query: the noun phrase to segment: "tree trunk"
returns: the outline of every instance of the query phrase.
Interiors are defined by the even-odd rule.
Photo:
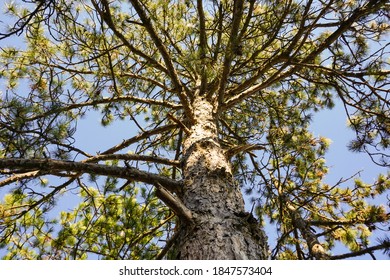
[[[265,235],[256,219],[249,213],[245,212],[244,202],[240,188],[233,178],[230,164],[218,141],[217,127],[212,105],[200,97],[193,102],[195,124],[190,129],[190,133],[184,141],[184,189],[180,196],[181,200],[192,212],[194,216],[194,224],[182,225],[178,240],[176,257],[180,259],[267,259],[269,254]]]

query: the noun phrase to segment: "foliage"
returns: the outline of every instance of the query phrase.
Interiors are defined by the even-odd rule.
[[[328,170],[324,157],[331,141],[324,136],[316,137],[308,130],[313,114],[341,102],[344,106],[350,128],[357,134],[348,147],[353,151],[365,152],[379,165],[389,168],[390,122],[388,36],[390,7],[386,0],[326,1],[226,1],[136,1],[58,1],[13,1],[5,4],[1,31],[0,78],[4,84],[0,101],[0,190],[6,194],[0,206],[0,245],[8,249],[5,259],[56,258],[86,258],[90,256],[111,259],[135,259],[163,257],[164,246],[172,235],[175,222],[172,212],[150,185],[163,185],[168,188],[167,178],[181,184],[182,143],[193,117],[192,101],[199,94],[214,104],[220,142],[232,162],[235,178],[255,203],[255,211],[261,225],[270,221],[276,228],[277,242],[270,257],[278,259],[308,259],[317,257],[309,248],[307,236],[315,236],[329,252],[340,242],[355,255],[389,248],[389,241],[383,240],[371,248],[370,235],[388,225],[389,218],[388,207],[374,204],[375,199],[388,193],[390,186],[389,174],[379,174],[374,183],[366,184],[358,178],[342,179],[333,186],[323,182]],[[78,147],[78,122],[93,112],[99,114],[102,126],[106,127],[123,121],[129,123],[127,135],[132,136],[103,150],[93,151]],[[74,208],[55,206],[72,193],[77,196]],[[87,164],[96,164],[100,172]],[[23,163],[12,159],[29,159]]]

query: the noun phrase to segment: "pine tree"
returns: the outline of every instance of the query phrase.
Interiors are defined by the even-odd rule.
[[[263,0],[101,1],[49,1],[15,1],[4,5],[1,24],[0,75],[2,86],[0,105],[0,190],[3,196],[0,206],[0,245],[5,259],[81,259],[91,257],[111,259],[336,259],[374,253],[377,249],[389,252],[390,240],[384,238],[371,245],[370,236],[378,230],[386,231],[390,217],[387,206],[375,204],[375,198],[388,194],[390,186],[389,174],[379,174],[375,182],[369,184],[356,177],[329,185],[324,180],[328,170],[324,157],[331,141],[324,137],[314,137],[309,128],[314,112],[334,107],[335,102],[343,103],[350,127],[356,135],[348,147],[353,151],[367,153],[376,164],[389,168],[390,111],[388,39],[390,6],[386,0],[274,1]],[[103,128],[127,123],[126,138],[107,147],[90,132],[90,142],[102,144],[99,151],[79,147],[78,124],[90,114],[99,115]],[[263,228],[268,222],[274,225],[277,244],[270,248]],[[337,256],[331,252],[338,243],[343,244],[349,253]],[[76,206],[63,205],[70,195]],[[244,205],[250,199],[254,205]]]

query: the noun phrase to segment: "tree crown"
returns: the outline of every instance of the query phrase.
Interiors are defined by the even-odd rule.
[[[324,157],[330,143],[326,137],[315,137],[309,130],[312,114],[340,102],[344,105],[350,128],[357,134],[348,147],[353,151],[366,152],[376,164],[389,168],[390,122],[388,37],[389,25],[389,3],[380,0],[358,1],[224,1],[106,1],[51,1],[20,1],[5,5],[5,20],[0,36],[4,43],[0,53],[0,79],[5,83],[0,102],[0,187],[9,189],[0,206],[0,244],[9,248],[6,258],[85,258],[89,253],[104,258],[150,258],[163,257],[165,241],[171,236],[175,221],[172,207],[163,205],[167,198],[150,186],[162,187],[175,194],[182,186],[183,141],[196,121],[194,101],[202,98],[213,106],[212,116],[217,126],[218,140],[232,164],[234,176],[254,203],[254,212],[262,224],[269,221],[276,225],[277,242],[272,251],[272,258],[313,258],[305,245],[309,241],[296,230],[307,231],[321,239],[326,249],[332,249],[339,240],[355,255],[389,247],[389,240],[381,240],[376,247],[369,247],[369,236],[390,218],[384,205],[368,204],[368,200],[384,194],[390,187],[388,174],[382,174],[370,185],[359,180],[326,184],[324,178],[328,170]],[[99,151],[78,148],[77,123],[93,111],[98,112],[103,126],[113,125],[120,120],[129,122],[129,137]],[[61,198],[72,191],[80,196],[74,209],[60,210],[59,218],[52,215]]]

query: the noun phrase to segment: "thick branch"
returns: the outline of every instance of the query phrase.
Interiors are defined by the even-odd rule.
[[[348,19],[340,23],[339,28],[332,33],[327,39],[318,46],[316,50],[309,54],[304,61],[308,62],[312,60],[323,51],[333,43],[347,30],[357,21],[368,14],[374,12],[378,10],[389,1],[385,0],[370,0],[362,7],[357,8]]]
[[[185,88],[181,82],[174,66],[170,55],[167,49],[164,44],[159,37],[153,26],[149,16],[146,13],[144,9],[141,5],[139,1],[135,0],[130,0],[133,6],[137,13],[150,36],[161,55],[167,68],[169,76],[171,79],[174,86],[178,93],[179,98],[188,117],[192,118],[192,112],[190,109],[189,99],[188,101],[186,94],[189,94],[188,90],[185,94]]]
[[[223,8],[222,3],[219,4],[218,13],[218,22],[216,30],[213,31],[217,31],[217,41],[214,48],[213,61],[214,64],[217,61],[219,53],[220,53],[221,45],[223,30]]]
[[[241,93],[234,96],[228,99],[223,105],[221,109],[224,110],[225,110],[232,107],[238,103],[242,101],[255,93],[259,92],[268,87],[268,84],[257,84],[253,86],[244,91],[241,92]]]
[[[98,11],[103,20],[114,33],[123,43],[131,52],[143,58],[147,61],[157,69],[165,73],[168,73],[168,70],[162,65],[151,57],[133,46],[126,38],[121,32],[119,32],[114,23],[110,12],[108,8],[106,11],[101,10],[96,2],[97,1],[92,1],[92,3],[97,11]],[[107,2],[103,0],[103,4],[107,4]]]
[[[37,119],[44,118],[50,115],[57,114],[63,112],[69,111],[75,109],[91,106],[127,101],[128,102],[134,102],[146,104],[150,105],[154,105],[163,106],[167,108],[177,109],[177,110],[181,108],[181,105],[176,104],[166,101],[159,100],[146,98],[137,97],[132,95],[128,95],[124,96],[121,96],[105,98],[72,104],[46,111],[44,114],[38,115],[25,119],[25,121],[33,121]]]
[[[154,135],[168,131],[177,127],[177,125],[175,124],[169,124],[169,125],[158,127],[154,129],[147,131],[144,132],[134,137],[125,140],[121,143],[101,153],[102,154],[112,154],[125,148],[143,139],[145,139],[153,135]]]
[[[175,160],[172,160],[155,156],[142,155],[136,154],[100,154],[98,155],[97,155],[82,161],[88,163],[101,161],[108,160],[114,160],[135,161],[141,161],[150,162],[169,165],[171,166],[180,167],[180,162]]]
[[[156,31],[155,31],[150,19],[147,15],[144,9],[142,8],[140,3],[136,0],[130,0],[133,6],[148,32],[156,46],[162,56],[169,73],[171,79],[177,89],[183,88],[177,74],[175,68],[168,52],[164,44],[158,36]]]
[[[219,85],[218,94],[218,103],[219,105],[223,104],[227,80],[230,72],[231,63],[232,63],[235,52],[237,49],[239,44],[239,40],[238,36],[240,23],[242,18],[243,12],[244,1],[240,0],[235,0],[234,3],[233,19],[231,31],[229,41],[229,48],[226,53],[223,66],[222,75]]]
[[[248,97],[289,76],[293,73],[296,73],[306,63],[310,63],[316,57],[332,44],[347,30],[356,22],[363,17],[380,9],[388,1],[384,0],[372,0],[367,2],[364,6],[358,8],[351,14],[349,18],[343,21],[339,22],[339,28],[336,30],[313,51],[295,65],[284,72],[280,69],[263,83],[255,84],[254,83],[257,79],[252,78],[251,81],[252,86],[241,92],[233,95],[229,93],[230,98],[225,102],[224,107],[225,109],[233,106]],[[264,68],[268,69],[277,63],[282,61],[284,59],[283,55],[276,55],[273,59],[269,60],[273,63],[268,63],[261,71],[264,72]],[[286,69],[290,65],[295,64],[290,59],[288,63],[284,64],[282,69]]]
[[[301,233],[306,242],[310,252],[316,259],[320,259],[322,260],[331,258],[330,257],[321,244],[318,240],[316,235],[312,232],[308,223],[308,222],[303,219],[295,207],[291,203],[291,202],[286,199],[284,200],[293,220],[294,225]]]
[[[193,218],[193,215],[191,211],[182,203],[178,197],[176,197],[160,184],[158,183],[155,185],[157,189],[156,194],[168,207],[174,211],[176,215],[186,222],[188,223],[192,222]]]
[[[280,62],[284,53],[282,49],[277,49],[263,65],[259,66],[256,72],[252,77],[242,82],[237,86],[226,93],[226,98],[229,100],[233,98],[241,92],[247,89],[255,84],[261,76],[262,76],[276,64]],[[242,64],[245,65],[249,62],[255,59],[258,55],[264,51],[275,42],[279,33],[282,28],[285,21],[289,13],[289,9],[285,9],[284,13],[278,17],[278,22],[274,25],[270,31],[270,35],[265,43],[261,45],[259,49],[255,50],[247,61]],[[226,101],[227,104],[231,101]],[[240,68],[236,68],[237,71]]]
[[[27,159],[9,158],[7,159],[0,159],[0,174],[3,168],[4,169],[12,171],[42,171],[47,173],[60,172],[89,173],[105,176],[110,176],[137,181],[149,184],[154,184],[159,183],[170,191],[175,192],[181,187],[181,183],[178,181],[152,173],[140,170],[130,167],[126,167],[110,166],[98,164],[78,162],[66,161],[47,159]]]
[[[197,0],[197,10],[198,10],[200,30],[199,31],[200,53],[200,57],[202,61],[204,60],[206,56],[207,40],[206,33],[205,16],[203,8],[202,0]],[[204,95],[206,88],[206,84],[207,78],[205,68],[205,66],[202,62],[201,68],[202,66],[201,73],[201,74],[200,95]]]

